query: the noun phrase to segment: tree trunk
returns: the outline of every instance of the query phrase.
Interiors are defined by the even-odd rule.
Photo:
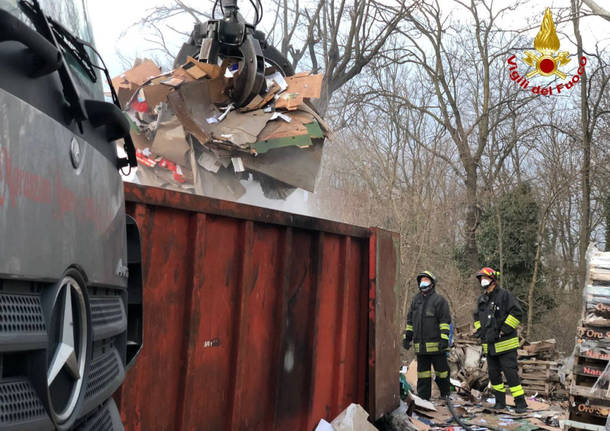
[[[539,267],[541,251],[543,241],[542,236],[545,228],[546,220],[546,214],[545,214],[538,231],[538,242],[535,259],[534,265],[534,269],[528,292],[528,303],[527,320],[526,339],[529,339],[531,334],[531,330],[533,323],[534,295],[535,286],[536,284]]]
[[[470,271],[474,274],[479,269],[478,248],[476,237],[476,233],[479,222],[478,212],[477,191],[477,177],[476,166],[472,165],[467,167],[466,184],[466,193],[467,205],[465,225],[465,259]]]
[[[605,228],[605,250],[610,252],[610,192],[607,192],[604,202],[604,208]]]
[[[591,189],[590,180],[591,158],[591,138],[589,130],[589,122],[587,102],[587,75],[586,70],[581,76],[580,83],[581,101],[580,99],[581,111],[582,154],[581,181],[581,216],[579,236],[579,284],[583,287],[586,273],[586,251],[588,247],[590,234],[590,203]],[[577,44],[577,55],[578,61],[583,55],[583,47],[581,34],[579,28],[579,13],[578,0],[572,0],[573,25]]]
[[[534,270],[529,288],[528,295],[528,311],[527,322],[526,339],[530,338],[533,321],[534,294],[535,285],[537,280],[537,275],[539,266],[541,250],[542,246],[542,241],[539,241],[537,248],[534,266]]]
[[[500,274],[498,278],[500,288],[503,287],[503,276],[504,272],[503,265],[503,229],[501,211],[499,202],[496,202],[494,206],[496,211],[496,217],[498,229],[498,244],[499,262],[499,266],[498,270]]]
[[[321,97],[318,99],[316,99],[312,102],[319,114],[323,117],[325,116],[328,110],[330,100],[329,79],[328,75],[325,75],[323,81],[322,80]]]

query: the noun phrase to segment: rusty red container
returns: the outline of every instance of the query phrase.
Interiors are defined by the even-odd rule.
[[[363,405],[374,419],[398,406],[398,349],[395,292],[398,280],[398,238],[396,234],[224,201],[126,183],[127,212],[135,218],[141,231],[144,281],[143,304],[144,308],[143,351],[116,396],[127,431],[313,430],[321,418],[331,420],[352,402]]]

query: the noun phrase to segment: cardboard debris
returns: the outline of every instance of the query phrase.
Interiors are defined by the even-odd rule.
[[[317,177],[321,162],[323,148],[321,144],[317,144],[307,149],[302,149],[291,147],[277,149],[269,152],[263,156],[256,156],[246,155],[241,157],[246,168],[252,171],[262,173],[283,183],[298,188],[313,192],[315,188],[315,181]]]
[[[159,105],[161,103],[166,101],[169,94],[173,87],[166,85],[162,84],[162,82],[159,82],[159,85],[153,85],[147,86],[142,89],[147,104],[154,107]]]
[[[411,418],[411,421],[415,426],[418,431],[426,431],[430,430],[430,426],[419,420],[415,418]]]
[[[323,77],[321,74],[316,75],[312,75],[305,73],[300,73],[290,77],[286,77],[285,80],[287,85],[286,91],[280,95],[276,104],[276,108],[284,108],[290,110],[295,110],[304,103],[304,98],[319,98],[321,94]]]
[[[229,73],[229,59],[221,65],[203,63],[192,57],[187,57],[187,61],[172,71],[164,73],[150,60],[138,61],[131,69],[112,80],[123,102],[128,105],[125,109],[132,123],[132,135],[137,149],[150,151],[152,159],[161,157],[191,172],[187,185],[180,188],[191,190],[199,194],[227,197],[226,192],[237,198],[245,193],[241,180],[253,175],[260,181],[266,196],[283,199],[295,188],[313,191],[319,170],[324,142],[331,130],[311,105],[305,103],[312,98],[320,98],[323,76],[301,73],[284,79],[277,71],[266,77],[267,88],[254,98],[246,107],[236,110],[227,97],[239,74]],[[147,172],[140,176],[143,183],[150,181],[153,186],[164,182]],[[286,92],[291,94],[282,99]]]
[[[378,429],[367,420],[369,415],[360,405],[352,403],[330,423],[335,431],[374,431]]]
[[[433,411],[437,411],[436,407],[429,401],[423,399],[414,394],[410,394],[410,395],[414,401],[416,407],[423,410]]]
[[[535,418],[528,418],[528,422],[536,426],[540,429],[542,429],[550,431],[561,431],[561,429],[557,427],[554,427],[547,425],[539,419]]]
[[[248,112],[254,110],[261,109],[267,105],[275,96],[281,89],[280,86],[275,83],[273,83],[271,87],[268,89],[267,93],[263,98],[259,95],[255,96],[255,98],[245,107],[240,109],[241,112]]]
[[[168,169],[159,165],[160,166],[149,167],[140,163],[137,174],[138,179],[141,184],[147,184],[156,187],[183,192],[193,192],[192,179],[192,175],[189,171],[183,172],[184,176],[184,181],[179,181],[176,177],[175,173]]]
[[[220,77],[222,74],[222,68],[218,65],[201,62],[187,55],[187,63],[181,66],[182,71],[183,70],[194,79],[201,79],[207,77],[214,79]]]
[[[315,431],[335,431],[331,424],[326,421],[327,420],[321,419],[317,426],[316,425]]]
[[[522,429],[522,423],[511,418],[506,418],[498,415],[492,414],[482,414],[468,420],[469,424],[477,425],[493,430],[502,430],[513,431]],[[528,429],[536,429],[534,427]]]
[[[251,144],[257,143],[257,138],[261,132],[270,120],[273,114],[264,112],[263,110],[257,110],[247,114],[242,114],[237,111],[230,111],[223,120],[217,123],[208,124],[208,129],[213,139],[228,141],[242,150],[248,150]]]
[[[179,92],[171,92],[168,97],[168,103],[182,125],[185,131],[193,135],[201,142],[205,142],[212,138],[210,134],[206,133],[198,123],[193,119],[192,114],[188,109],[184,100]]]
[[[184,132],[181,124],[174,115],[168,121],[160,123],[155,135],[154,140],[150,148],[153,153],[169,159],[182,166],[188,166],[187,158],[187,154],[189,147],[184,138]]]
[[[197,151],[192,150],[188,153],[191,155],[191,167],[193,172],[194,192],[200,195],[212,197],[223,198],[223,199],[228,197],[236,201],[246,193],[246,189],[241,183],[239,177],[235,176],[233,169],[221,166],[216,173],[211,172],[198,164],[197,159]]]
[[[145,59],[140,61],[136,60],[136,65],[131,69],[123,73],[119,78],[128,83],[133,85],[140,86],[150,79],[161,74],[161,70],[153,61],[148,59]]]
[[[161,74],[161,70],[156,66],[154,62],[148,59],[141,60],[137,59],[133,68],[112,79],[112,83],[116,91],[122,106],[125,106],[136,90],[150,78]]]

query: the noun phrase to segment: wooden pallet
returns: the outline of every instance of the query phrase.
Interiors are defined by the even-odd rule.
[[[570,411],[572,411],[587,415],[599,417],[603,418],[607,418],[610,413],[610,400],[602,400],[579,396],[570,396]]]
[[[578,375],[576,370],[573,371],[572,379],[576,387],[584,388],[584,389],[589,392],[589,397],[592,397],[593,392],[598,393],[602,393],[606,394],[597,398],[603,399],[610,398],[610,389],[607,382],[600,382],[594,392],[592,388],[597,384],[599,376],[586,375],[583,373]],[[576,395],[581,395],[579,394],[573,394]]]
[[[602,389],[592,390],[591,386],[586,386],[580,385],[576,383],[572,383],[569,389],[569,394],[572,396],[580,396],[588,398],[593,398],[603,400],[610,400],[610,394],[608,389]]]
[[[603,354],[600,352],[596,352],[588,351],[584,354],[580,353],[575,356],[575,364],[584,365],[591,365],[597,367],[601,367],[605,368],[610,360],[610,355]]]
[[[605,268],[601,268],[599,267],[597,268],[591,268],[589,272],[589,276],[588,281],[591,282],[595,283],[596,281],[601,282],[610,282],[610,270]]]
[[[584,380],[587,378],[592,379],[596,379],[602,376],[607,367],[608,361],[601,359],[595,359],[584,357],[576,356],[574,364],[572,371],[573,375],[578,376]]]
[[[561,429],[565,431],[579,430],[596,431],[606,431],[605,426],[594,425],[580,422],[572,420],[561,420],[560,423]]]
[[[521,380],[521,384],[528,395],[537,394],[548,397],[557,390],[559,383],[559,374],[558,376],[559,364],[555,361],[531,360],[521,360],[519,363],[519,372]]]
[[[598,360],[607,363],[610,359],[610,354],[604,352],[600,349],[599,351],[595,349],[590,349],[584,350],[577,349],[578,354],[577,355],[578,358]],[[578,338],[577,341],[577,346],[580,346],[585,340]]]
[[[582,423],[599,426],[605,426],[607,420],[607,416],[603,417],[598,415],[591,414],[573,409],[570,409],[569,418],[571,420]]]

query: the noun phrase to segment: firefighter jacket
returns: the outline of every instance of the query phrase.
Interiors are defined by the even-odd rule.
[[[451,319],[449,307],[447,300],[433,290],[426,295],[418,293],[413,300],[407,316],[407,323],[403,337],[409,342],[413,341],[414,350],[416,354],[438,354],[447,349],[449,341],[449,335]]]
[[[484,353],[491,355],[497,355],[519,348],[519,341],[516,329],[522,318],[522,311],[515,297],[509,291],[497,286],[489,293],[485,293],[479,297],[476,311],[474,313],[474,325],[477,336],[481,339]]]

